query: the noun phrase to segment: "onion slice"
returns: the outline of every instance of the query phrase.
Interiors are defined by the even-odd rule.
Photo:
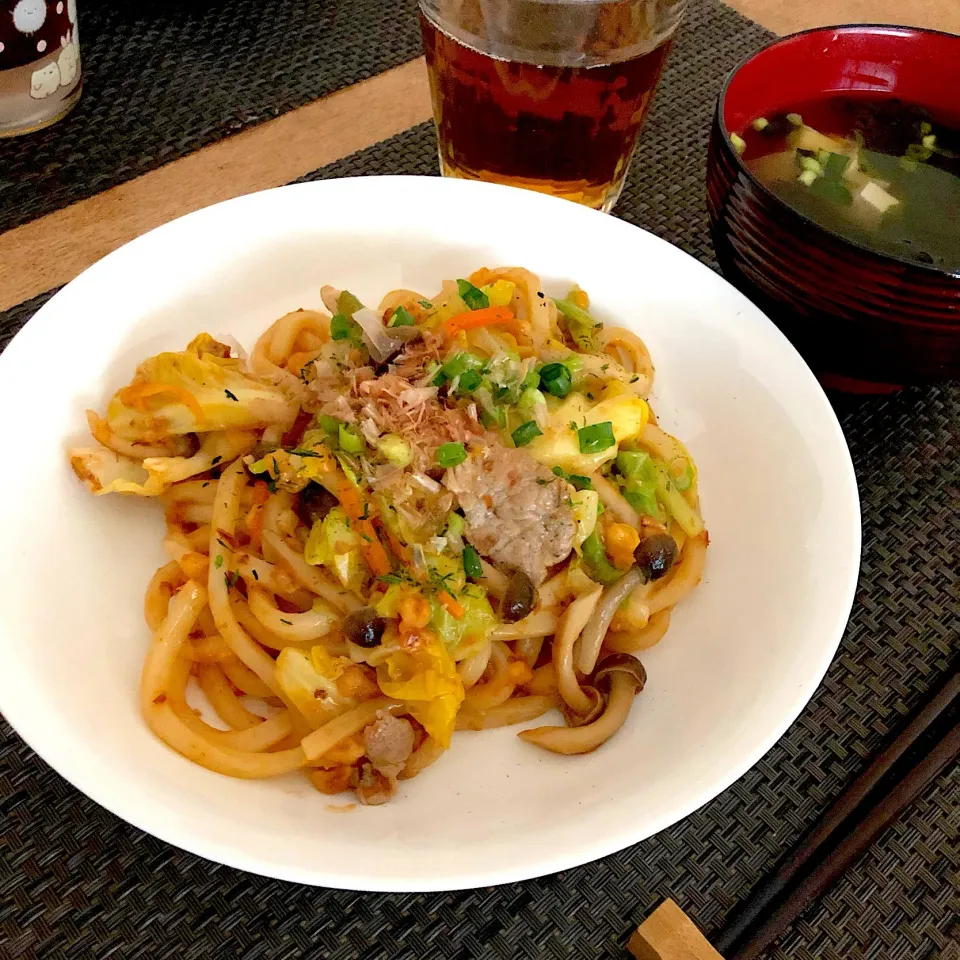
[[[384,363],[390,360],[403,346],[407,342],[421,335],[419,328],[410,326],[390,328],[384,326],[380,316],[370,308],[364,307],[354,312],[352,318],[361,328],[364,340],[373,359],[378,363]]]

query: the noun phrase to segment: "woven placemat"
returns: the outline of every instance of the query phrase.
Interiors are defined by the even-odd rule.
[[[622,958],[627,933],[666,895],[675,898],[708,933],[717,929],[754,883],[830,802],[944,671],[960,630],[960,584],[955,564],[960,532],[960,385],[946,385],[846,405],[840,414],[859,475],[864,512],[863,573],[850,625],[823,686],[792,728],[759,764],[714,802],[651,840],[594,864],[532,882],[461,893],[386,896],[319,890],[248,876],[185,854],[128,826],[79,795],[6,730],[0,757],[0,956],[59,960],[239,958],[359,960],[467,960],[471,958]],[[958,941],[955,877],[960,869],[960,771],[944,774],[846,877],[790,931],[770,957],[792,960],[950,960]],[[662,235],[712,265],[703,197],[703,163],[712,100],[728,67],[767,38],[766,32],[712,1],[696,6],[671,61],[617,214]],[[427,124],[318,171],[312,178],[381,173],[436,173],[435,144]],[[0,333],[8,336],[47,296],[0,316]]]
[[[208,144],[419,56],[422,52],[416,0],[79,0],[79,29],[85,86],[79,106],[62,122],[29,136],[0,140],[0,231],[114,186]]]

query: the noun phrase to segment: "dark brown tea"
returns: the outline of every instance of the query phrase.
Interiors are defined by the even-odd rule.
[[[669,39],[650,51],[616,62],[586,66],[547,66],[496,57],[470,47],[445,33],[424,15],[422,25],[444,175],[502,182],[570,199],[595,208],[610,209],[617,198],[641,128],[648,111],[671,44]]]

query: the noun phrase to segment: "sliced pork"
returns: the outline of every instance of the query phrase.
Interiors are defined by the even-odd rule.
[[[500,566],[522,571],[537,585],[545,579],[547,568],[565,559],[572,549],[576,526],[570,501],[571,487],[567,482],[557,477],[522,450],[506,448],[496,442],[476,450],[464,463],[446,472],[443,482],[456,497],[466,517],[466,539],[481,553]]]

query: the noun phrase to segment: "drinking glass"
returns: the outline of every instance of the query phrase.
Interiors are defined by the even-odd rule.
[[[63,117],[79,101],[82,85],[77,26],[76,0],[0,0],[0,136],[11,136],[39,129]]]
[[[511,184],[563,197],[608,212],[615,204],[687,0],[420,0],[421,22],[438,139],[441,170],[444,175]]]

